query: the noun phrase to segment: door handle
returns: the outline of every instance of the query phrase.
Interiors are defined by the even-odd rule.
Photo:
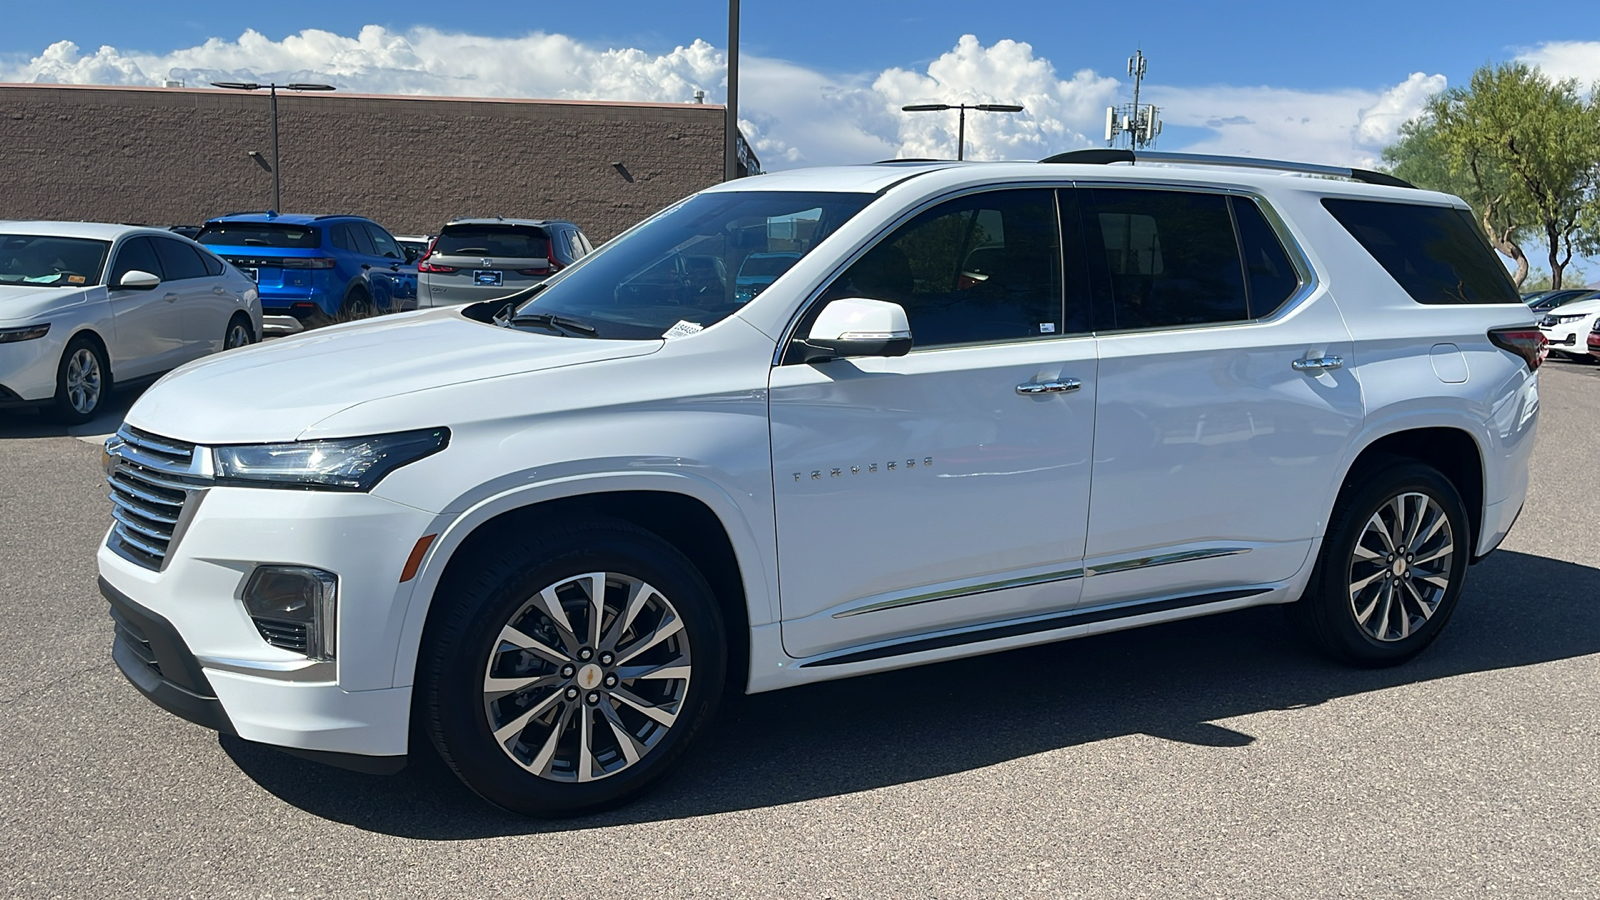
[[[225,289],[220,286],[215,286],[212,288],[212,292],[217,295],[223,295],[226,293]]]
[[[179,294],[175,292],[169,292],[162,297],[165,302],[172,303],[179,299]]]
[[[1075,392],[1081,388],[1081,381],[1071,378],[1065,378],[1056,380],[1021,384],[1016,387],[1016,392],[1021,395],[1033,395],[1049,393],[1064,393]]]
[[[1300,359],[1292,361],[1292,368],[1297,371],[1316,371],[1342,368],[1344,362],[1341,357],[1332,356],[1327,357]]]

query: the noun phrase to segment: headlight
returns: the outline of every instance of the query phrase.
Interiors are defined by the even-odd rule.
[[[1580,320],[1585,317],[1582,313],[1577,315],[1560,315],[1552,316],[1553,323],[1558,325],[1562,324],[1566,324]]]
[[[6,328],[0,328],[0,343],[7,343],[25,341],[41,338],[47,334],[50,328],[49,322],[34,325]]]
[[[391,471],[442,450],[449,444],[449,430],[440,428],[355,438],[317,440],[270,444],[224,446],[212,448],[217,484],[227,485],[368,491]]]

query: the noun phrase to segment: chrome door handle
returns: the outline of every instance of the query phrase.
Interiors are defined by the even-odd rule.
[[[1081,383],[1078,379],[1066,378],[1057,380],[1022,384],[1016,387],[1016,392],[1021,395],[1034,395],[1048,393],[1061,393],[1074,392],[1080,389]]]
[[[162,297],[165,302],[172,303],[179,299],[179,295],[174,292],[169,292]]]
[[[1293,369],[1297,371],[1313,371],[1335,369],[1341,368],[1344,363],[1342,357],[1333,356],[1316,358],[1299,359],[1292,362]]]
[[[220,286],[214,286],[212,290],[214,294],[219,295],[223,295],[226,293],[225,289]]]

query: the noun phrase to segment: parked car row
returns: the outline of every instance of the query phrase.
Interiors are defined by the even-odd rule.
[[[205,354],[253,343],[266,332],[292,333],[323,324],[425,307],[470,303],[527,289],[594,250],[579,226],[567,221],[484,218],[451,220],[434,236],[412,236],[409,247],[374,221],[358,216],[245,212],[213,217],[200,226],[155,227],[64,222],[9,222],[0,224],[0,409],[43,405],[69,424],[87,421],[99,412],[115,384],[150,379]]]
[[[1573,360],[1587,362],[1596,356],[1595,328],[1600,328],[1600,291],[1583,291],[1581,296],[1561,304],[1545,314],[1539,321],[1540,330],[1545,336],[1549,349]]]

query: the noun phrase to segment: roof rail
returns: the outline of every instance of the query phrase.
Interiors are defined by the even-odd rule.
[[[886,165],[908,163],[954,162],[954,161],[932,158],[895,158],[875,161],[870,165]]]
[[[1139,162],[1250,168],[1346,178],[1370,184],[1416,189],[1415,185],[1389,174],[1364,169],[1256,158],[1150,151],[1135,153],[1131,150],[1107,148],[1093,148],[1062,153],[1042,159],[1040,163],[1061,163],[1101,165],[1125,162],[1131,164]]]

